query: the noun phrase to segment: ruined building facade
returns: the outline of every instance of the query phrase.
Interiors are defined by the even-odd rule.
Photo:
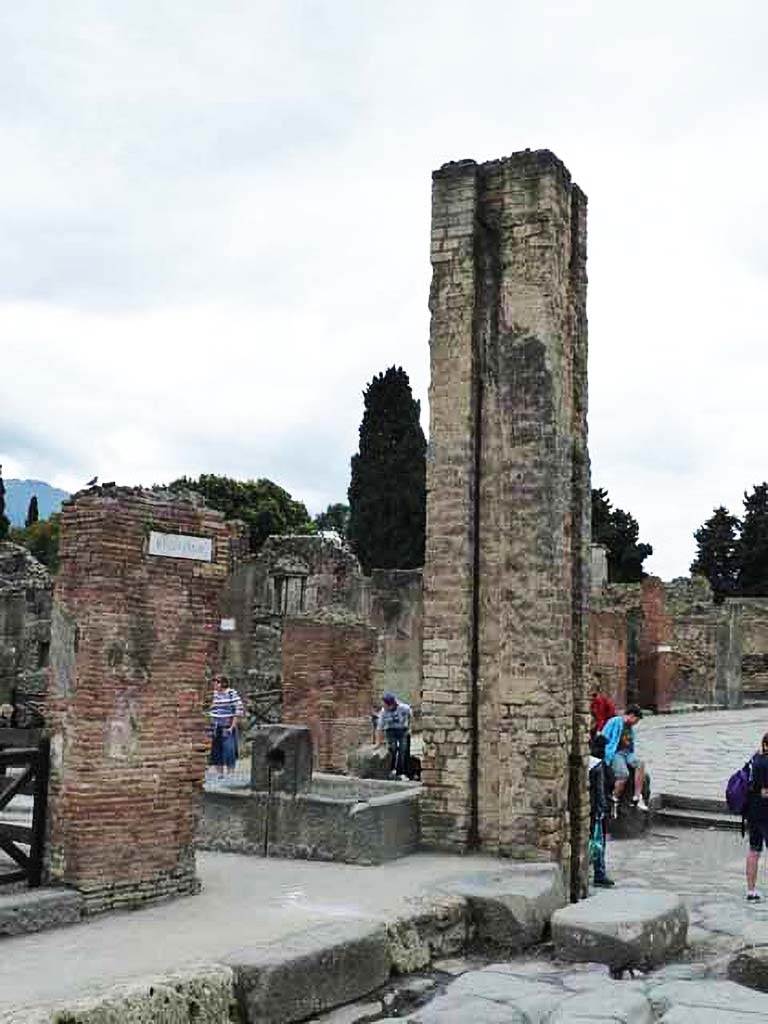
[[[570,875],[574,892],[584,890],[586,747],[586,648],[590,486],[587,441],[586,198],[550,151],[527,151],[481,165],[469,161],[447,164],[433,175],[432,238],[430,437],[425,578],[423,692],[425,798],[422,817],[424,841],[446,848],[558,861]]]

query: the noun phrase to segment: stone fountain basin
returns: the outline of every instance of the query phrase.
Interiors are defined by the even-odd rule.
[[[419,843],[419,802],[420,784],[361,779],[356,777],[314,774],[309,790],[295,795],[251,790],[247,783],[205,790],[203,802],[203,812],[197,836],[197,848],[262,856],[332,861],[356,864],[377,864],[414,852]]]

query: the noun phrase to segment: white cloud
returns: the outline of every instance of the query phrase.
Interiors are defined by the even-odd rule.
[[[201,470],[272,477],[316,509],[344,496],[367,380],[393,362],[404,365],[426,409],[430,171],[447,159],[496,157],[527,146],[553,148],[589,195],[590,426],[594,481],[640,520],[641,535],[655,546],[651,567],[667,576],[685,571],[693,553],[692,532],[721,501],[738,511],[741,492],[766,476],[763,456],[768,248],[765,233],[768,94],[763,49],[768,13],[751,2],[620,5],[606,1],[488,2],[480,8],[455,0],[361,4],[350,0],[190,3],[73,0],[65,5],[30,1],[0,11],[0,122],[5,146],[0,178],[0,336],[4,365],[0,397],[0,453],[7,475],[33,475],[75,487],[94,473],[128,482],[151,482]]]

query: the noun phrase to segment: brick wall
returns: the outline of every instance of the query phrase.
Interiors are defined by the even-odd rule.
[[[527,152],[479,166],[471,160],[447,165],[433,175],[430,414],[422,708],[425,732],[423,830],[426,841],[459,851],[475,846],[503,855],[558,860],[571,875],[573,892],[583,892],[585,843],[587,591],[589,572],[589,465],[586,436],[586,200],[560,161],[547,151]]]
[[[210,669],[216,657],[219,593],[227,572],[229,532],[220,514],[197,503],[160,492],[115,488],[92,488],[64,504],[61,522],[60,567],[55,583],[47,715],[52,737],[52,767],[47,868],[50,879],[82,890],[90,912],[196,891],[193,843],[208,747],[206,727]],[[150,531],[210,538],[214,549],[212,562],[147,554]]]
[[[377,702],[373,687],[373,663],[376,647],[376,632],[368,626],[354,622],[304,618],[287,618],[284,623],[282,653],[283,697],[283,721],[288,724],[309,726],[313,737],[315,768],[322,771],[345,772],[347,753],[371,738],[370,716]]]
[[[623,709],[627,703],[627,644],[628,636],[626,615],[622,612],[602,610],[590,612],[590,676],[593,686],[599,685],[600,690],[614,701],[617,709]]]

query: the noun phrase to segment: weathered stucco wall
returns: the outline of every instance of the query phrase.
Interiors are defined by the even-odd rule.
[[[377,635],[376,654],[373,667],[374,687],[376,698],[386,691],[391,691],[410,704],[416,717],[420,712],[421,692],[423,625],[422,570],[374,570],[371,577],[369,620]]]
[[[45,679],[49,656],[52,591],[52,580],[48,570],[23,547],[9,542],[0,542],[0,704],[10,702],[17,691],[26,695],[43,698],[45,688]]]
[[[548,151],[524,152],[479,166],[470,160],[444,166],[433,175],[432,240],[430,436],[425,580],[423,718],[425,734],[423,832],[426,841],[461,851],[473,846],[520,858],[547,858],[562,863],[575,891],[583,891],[585,842],[587,594],[589,573],[589,470],[586,430],[586,200],[561,162]]]
[[[741,670],[743,691],[745,699],[768,699],[768,598],[737,598],[741,613]]]
[[[210,700],[210,675],[217,657],[218,603],[229,560],[229,531],[220,513],[166,492],[94,487],[65,503],[61,520],[60,566],[55,585],[47,719],[51,734],[52,761],[47,867],[50,880],[77,887],[84,895],[89,912],[195,891],[194,839],[208,747],[206,711]],[[198,537],[212,542],[211,561],[149,553],[150,533]]]

